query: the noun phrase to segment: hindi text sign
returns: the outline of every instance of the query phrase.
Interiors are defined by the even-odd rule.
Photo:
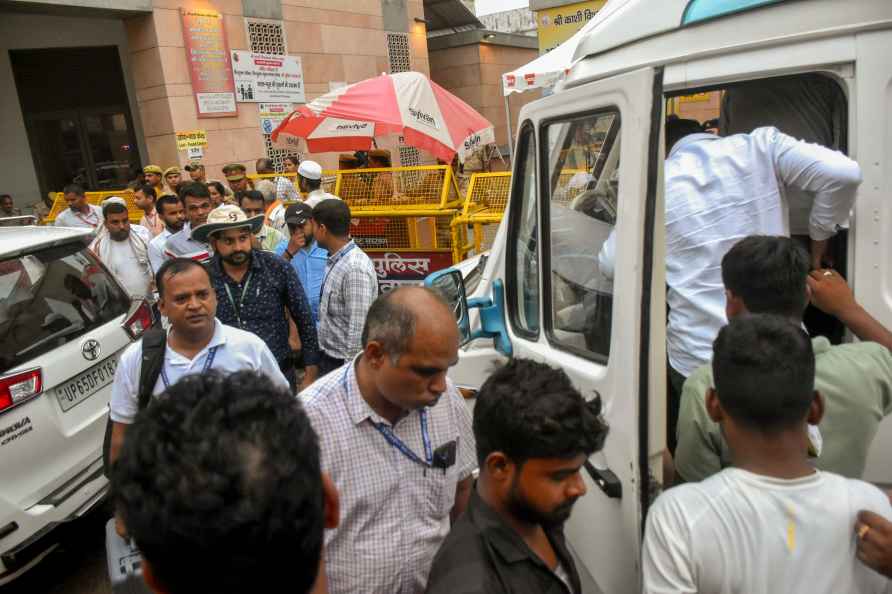
[[[235,85],[237,100],[241,102],[274,102],[305,103],[304,85],[301,58],[294,56],[254,53],[247,51],[231,51],[232,72]]]
[[[421,285],[426,277],[431,273],[452,266],[452,253],[447,251],[403,251],[399,252],[367,252],[373,263],[377,274],[380,293],[386,292],[402,286],[413,285]]]
[[[176,133],[177,150],[186,150],[193,147],[206,147],[208,143],[206,130],[196,129],[197,130],[183,131],[177,131]]]
[[[185,50],[196,104],[198,118],[237,116],[236,98],[228,47],[221,15],[214,11],[186,9],[181,9]]]
[[[274,129],[292,112],[292,104],[288,103],[259,103],[259,113],[261,132],[264,134],[271,134]]]

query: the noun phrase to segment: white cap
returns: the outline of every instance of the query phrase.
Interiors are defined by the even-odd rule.
[[[298,174],[306,179],[315,180],[322,180],[322,168],[317,162],[306,160],[300,163],[298,170]]]
[[[101,206],[104,207],[110,204],[119,204],[126,207],[127,205],[125,199],[119,196],[110,196],[102,201]]]

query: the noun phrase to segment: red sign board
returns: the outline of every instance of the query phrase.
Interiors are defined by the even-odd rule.
[[[186,9],[181,10],[185,48],[197,110],[198,118],[236,116],[237,112],[234,83],[228,46],[225,34],[222,16],[214,11]]]
[[[374,264],[378,279],[380,293],[386,292],[403,285],[420,285],[430,273],[452,266],[452,252],[434,251],[401,251],[399,252],[367,252]]]

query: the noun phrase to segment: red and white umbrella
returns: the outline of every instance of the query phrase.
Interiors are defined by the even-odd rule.
[[[332,91],[295,111],[272,132],[272,140],[279,146],[305,146],[308,152],[329,152],[351,150],[369,150],[373,138],[392,134],[401,135],[407,145],[422,149],[447,162],[457,154],[462,161],[480,147],[495,141],[493,125],[470,106],[418,72],[405,72],[375,77]]]

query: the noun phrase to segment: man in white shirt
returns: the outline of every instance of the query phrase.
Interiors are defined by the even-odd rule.
[[[181,185],[180,196],[187,222],[181,230],[171,235],[166,241],[164,254],[167,259],[186,257],[202,263],[209,261],[212,255],[211,248],[205,243],[193,240],[191,235],[193,229],[205,224],[212,207],[210,196],[207,186],[198,182],[192,182]]]
[[[892,518],[892,506],[884,493],[870,484],[812,468],[808,456],[808,424],[818,425],[824,412],[824,398],[814,390],[815,360],[810,340],[802,329],[783,317],[760,314],[736,318],[717,335],[712,364],[716,387],[707,394],[707,406],[711,419],[720,424],[731,451],[734,465],[700,483],[683,484],[661,494],[648,514],[642,562],[644,593],[772,594],[781,592],[796,594],[881,594],[890,588],[889,580],[864,565],[857,557],[856,521],[860,510],[867,510],[887,519]]]
[[[100,208],[87,202],[84,189],[76,184],[70,184],[63,189],[63,195],[69,207],[58,214],[53,225],[61,227],[79,227],[91,229],[95,231],[102,222],[103,216]]]
[[[182,203],[176,195],[163,195],[157,200],[156,209],[159,217],[164,224],[164,229],[149,242],[148,256],[154,274],[158,271],[165,260],[165,250],[167,238],[181,230],[185,223],[185,213]]]
[[[699,124],[690,120],[667,121],[667,159],[665,163],[666,245],[666,264],[667,302],[670,308],[667,329],[667,350],[670,382],[669,421],[670,450],[674,450],[675,422],[683,381],[697,368],[709,362],[712,341],[726,321],[724,291],[721,276],[721,258],[736,242],[750,235],[790,235],[786,188],[795,187],[813,196],[808,225],[812,244],[812,268],[820,268],[827,240],[846,224],[862,176],[858,164],[841,153],[814,144],[798,141],[774,128],[759,128],[749,134],[739,134],[725,138],[698,132]]]
[[[154,188],[147,184],[142,184],[133,189],[134,204],[145,213],[138,223],[149,230],[152,238],[154,238],[164,230],[164,224],[157,211],[156,204],[158,196]]]
[[[215,318],[217,304],[216,295],[207,271],[201,264],[186,258],[177,258],[164,263],[158,273],[159,309],[170,323],[161,373],[153,391],[155,397],[185,375],[207,371],[211,369],[224,372],[251,370],[266,373],[278,387],[289,389],[289,384],[280,371],[275,358],[262,340],[252,333],[224,325]],[[116,459],[128,426],[132,424],[138,411],[138,395],[142,348],[142,341],[137,341],[126,348],[120,358],[113,385],[110,407],[110,417],[113,423],[110,460]]]
[[[321,187],[322,179],[322,168],[317,162],[306,160],[301,162],[298,168],[298,179],[300,190],[306,194],[305,203],[314,208],[321,201],[327,199],[336,199],[340,200],[340,198],[327,192]]]
[[[153,288],[153,276],[147,254],[150,237],[149,230],[139,225],[131,226],[126,202],[121,197],[111,197],[104,201],[102,211],[104,219],[104,225],[89,247],[113,274],[131,297],[152,300]]]

